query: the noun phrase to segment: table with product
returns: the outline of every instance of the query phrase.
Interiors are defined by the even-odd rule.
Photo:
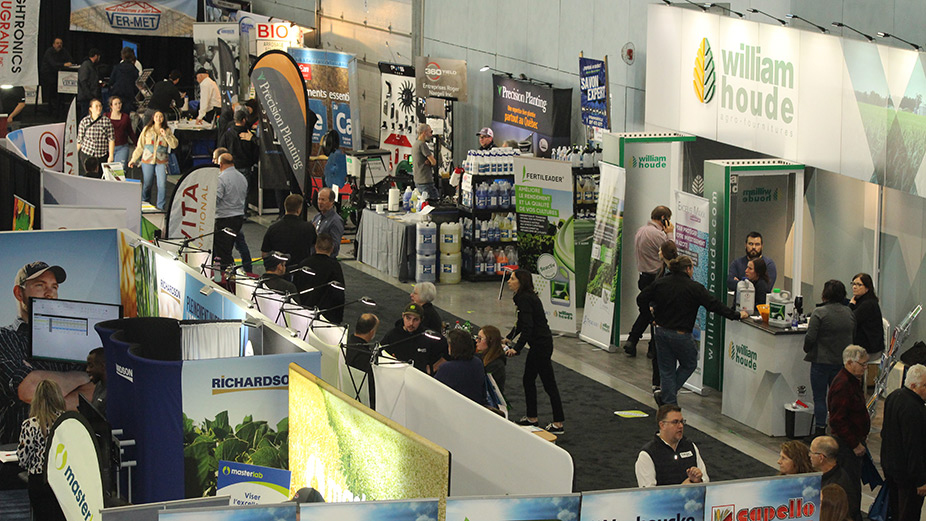
[[[193,120],[169,120],[168,124],[178,141],[177,156],[180,167],[183,172],[191,168],[212,164],[212,152],[215,148],[216,136],[213,125],[205,122],[198,124]]]
[[[357,259],[361,262],[377,269],[404,282],[415,279],[416,247],[416,223],[398,220],[405,212],[380,214],[370,209],[364,209],[357,233]]]
[[[785,405],[799,400],[812,405],[812,395],[810,385],[810,364],[804,361],[803,347],[806,330],[806,324],[795,329],[775,327],[753,318],[742,321],[730,321],[726,323],[723,368],[723,385],[722,414],[770,436],[786,436],[786,416]],[[811,414],[798,414],[800,423],[806,423]]]

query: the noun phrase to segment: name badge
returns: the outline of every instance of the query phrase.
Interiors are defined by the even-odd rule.
[[[692,451],[686,451],[681,453],[678,455],[682,458],[686,458],[694,456]]]

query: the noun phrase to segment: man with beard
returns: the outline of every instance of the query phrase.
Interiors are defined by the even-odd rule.
[[[769,282],[769,288],[774,288],[777,276],[777,269],[773,260],[769,257],[763,255],[763,239],[761,234],[756,231],[752,231],[747,236],[746,241],[745,256],[735,259],[729,266],[727,282],[727,286],[730,291],[735,291],[737,283],[741,280],[745,279],[745,271],[749,261],[762,257],[766,265]]]

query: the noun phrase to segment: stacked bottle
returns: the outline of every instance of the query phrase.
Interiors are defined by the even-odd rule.
[[[462,227],[459,222],[450,222],[441,224],[440,229],[440,283],[456,284],[460,282],[462,266],[461,243]]]
[[[517,240],[517,221],[513,212],[506,213],[493,213],[490,219],[475,219],[472,223],[472,240],[479,242],[509,242]]]
[[[416,250],[416,282],[436,282],[437,262],[437,227],[435,223],[429,222],[419,222],[416,227],[417,231]]]

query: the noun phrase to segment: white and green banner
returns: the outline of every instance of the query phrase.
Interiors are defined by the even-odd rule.
[[[574,220],[573,211],[573,182],[571,164],[567,162],[529,157],[517,157],[514,161],[518,234],[518,252],[519,266],[533,273],[534,286],[547,314],[548,323],[552,330],[572,334],[576,332]]]
[[[600,168],[600,175],[599,193],[588,279],[580,338],[602,349],[609,349],[613,344],[613,325],[618,318],[615,314],[616,306],[620,300],[620,261],[626,176],[625,169],[602,161]]]
[[[674,235],[679,255],[686,255],[692,259],[694,266],[693,280],[707,287],[709,274],[708,266],[709,226],[709,200],[681,191],[677,191],[673,216],[675,220],[675,230]],[[706,327],[707,315],[705,308],[700,306],[694,327],[693,334],[699,348],[698,366],[684,386],[700,394],[703,387],[703,372],[705,353],[705,337],[704,332]]]
[[[290,471],[276,468],[253,465],[231,461],[219,460],[219,466],[217,495],[229,495],[231,505],[236,506],[243,505],[274,504],[288,501],[291,476]]]
[[[84,418],[75,412],[66,412],[59,417],[51,428],[46,450],[46,470],[48,483],[55,495],[67,521],[84,521],[98,515],[103,506],[103,490],[97,450],[91,429]]]

